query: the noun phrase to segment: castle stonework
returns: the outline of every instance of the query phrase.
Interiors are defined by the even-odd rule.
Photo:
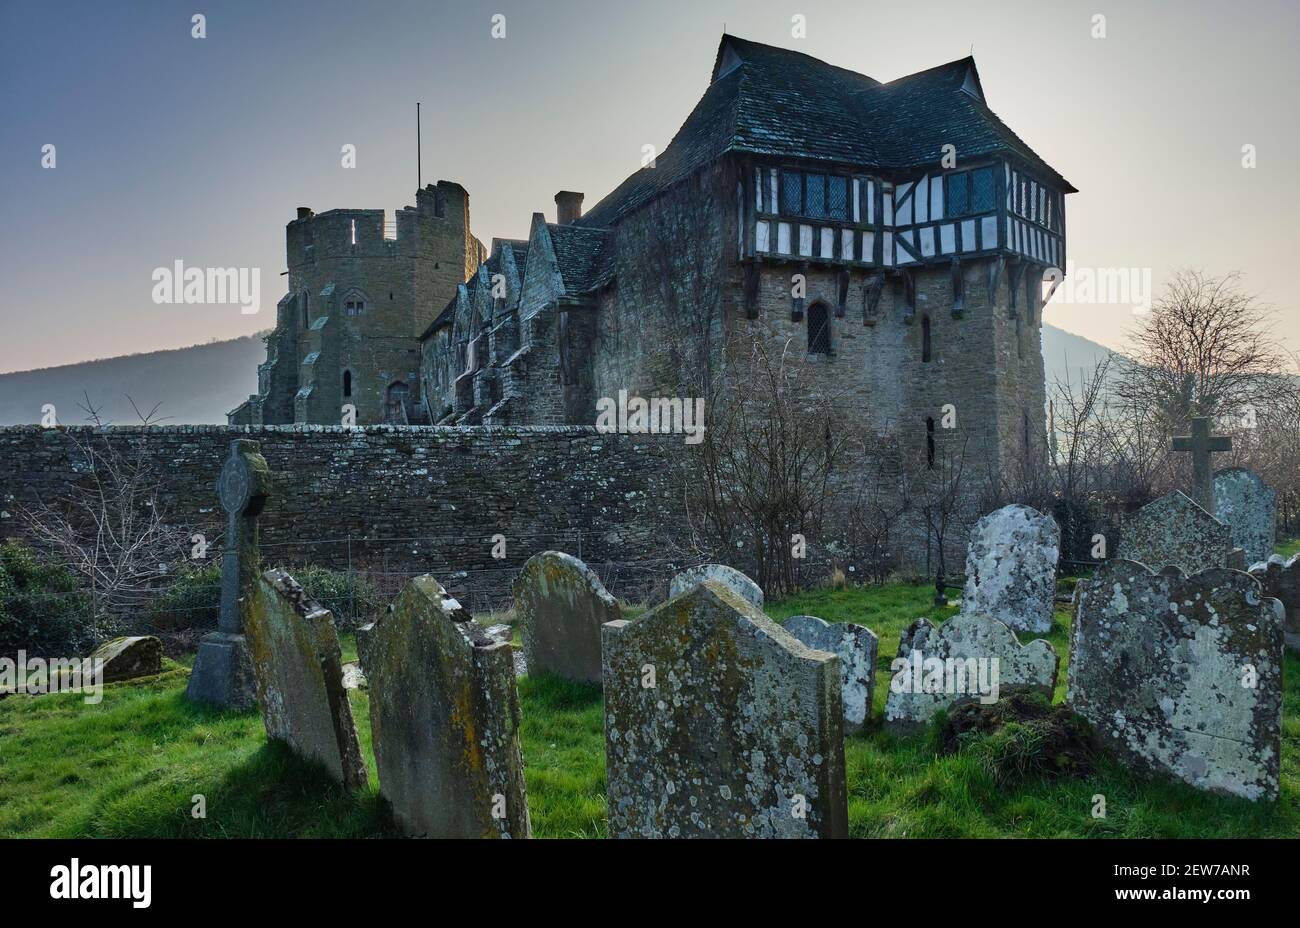
[[[232,414],[231,422],[339,422],[344,371],[350,371],[358,424],[394,420],[393,384],[409,389],[404,420],[452,425],[552,425],[593,423],[599,399],[619,395],[694,397],[703,375],[726,371],[729,358],[748,357],[756,340],[777,351],[791,345],[807,376],[855,404],[871,429],[900,431],[933,449],[949,406],[996,472],[1021,455],[1045,453],[1045,389],[1040,337],[1043,273],[1065,263],[1064,195],[1075,190],[988,109],[973,57],[884,83],[795,52],[723,35],[708,88],[667,149],[584,214],[582,193],[557,193],[557,223],[534,213],[527,241],[495,239],[485,259],[471,235],[465,191],[442,181],[436,190],[449,206],[436,212],[425,190],[416,209],[400,212],[397,245],[379,241],[378,211],[337,211],[289,224],[290,286],[263,366],[260,395]],[[359,327],[346,312],[350,293],[361,293],[369,313]],[[361,246],[343,240],[353,218],[368,229]],[[326,304],[302,317],[307,297]],[[320,256],[303,254],[314,234]],[[414,234],[404,241],[403,216]]]
[[[342,424],[349,405],[355,410],[355,424],[419,424],[428,422],[419,398],[419,336],[435,315],[433,309],[483,261],[483,247],[470,233],[469,196],[461,185],[443,180],[417,191],[416,205],[397,211],[393,226],[386,226],[383,210],[336,209],[318,215],[303,207],[286,229],[288,292],[278,303],[276,327],[267,338],[267,360],[259,366],[259,391],[229,414],[230,425]]]

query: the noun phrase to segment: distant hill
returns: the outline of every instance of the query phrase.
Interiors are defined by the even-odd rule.
[[[261,334],[185,348],[138,354],[24,372],[0,374],[0,425],[40,423],[42,405],[53,402],[61,424],[81,424],[86,416],[78,404],[83,403],[83,390],[102,410],[106,420],[120,425],[139,421],[126,398],[128,394],[145,413],[157,402],[166,424],[225,424],[226,414],[256,390],[256,366],[266,358]],[[1044,323],[1042,342],[1048,385],[1069,373],[1073,382],[1078,383],[1080,366],[1090,374],[1096,361],[1110,352],[1104,346]]]
[[[84,394],[88,394],[93,404],[101,408],[104,420],[125,426],[139,421],[126,396],[130,396],[145,414],[157,403],[161,403],[158,415],[167,418],[160,424],[225,424],[226,413],[247,399],[257,389],[257,365],[266,359],[261,334],[178,349],[143,353],[22,372],[0,374],[0,425],[40,423],[43,404],[54,404],[60,425],[85,424]]]

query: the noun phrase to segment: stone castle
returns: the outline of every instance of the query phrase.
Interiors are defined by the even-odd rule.
[[[591,424],[602,396],[697,396],[702,372],[717,373],[754,341],[792,347],[806,374],[856,403],[870,428],[900,430],[933,448],[936,423],[951,404],[996,467],[1044,442],[1045,390],[1040,340],[1043,271],[1065,262],[1064,195],[1075,190],[988,108],[974,60],[969,57],[884,83],[800,53],[723,35],[706,91],[666,149],[583,214],[583,193],[558,192],[554,223],[535,212],[527,241],[495,239],[487,251],[471,233],[468,193],[444,180],[417,191],[416,205],[397,212],[395,230],[385,230],[382,210],[300,211],[287,228],[289,283],[259,376],[259,393],[230,413],[230,424],[340,423],[350,403],[357,423],[484,425]]]

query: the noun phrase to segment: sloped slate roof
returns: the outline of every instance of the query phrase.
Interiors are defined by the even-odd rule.
[[[612,236],[607,230],[570,224],[562,225],[548,223],[547,227],[550,235],[560,273],[564,283],[566,295],[575,296],[588,292],[599,284],[603,275],[612,275]]]
[[[715,78],[652,169],[647,167],[629,177],[578,221],[582,225],[608,228],[624,215],[729,151],[853,164],[882,169],[903,169],[938,163],[944,144],[955,145],[958,158],[1008,152],[1034,167],[1049,181],[1072,193],[1075,189],[996,116],[984,102],[962,89],[969,75],[978,90],[980,82],[973,58],[968,57],[882,84],[872,78],[790,50],[723,35],[715,63]]]

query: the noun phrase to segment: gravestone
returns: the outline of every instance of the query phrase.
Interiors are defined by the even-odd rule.
[[[316,602],[283,570],[267,570],[259,579],[246,616],[246,633],[266,732],[270,738],[282,740],[301,756],[321,763],[331,775],[348,789],[365,787],[367,776],[342,675],[341,651],[331,613]]]
[[[724,584],[708,579],[633,620],[617,620],[604,626],[604,693],[609,833],[611,837],[844,837],[847,833],[847,805],[843,745],[843,712],[838,658],[829,653],[809,649]]]
[[[161,673],[162,646],[158,638],[151,636],[118,637],[100,644],[88,657],[91,662],[103,660],[101,683],[112,683]]]
[[[1136,561],[1158,571],[1167,566],[1176,566],[1185,573],[1194,573],[1207,568],[1227,566],[1233,547],[1230,529],[1190,498],[1177,490],[1146,504],[1124,523],[1116,557]]]
[[[1282,704],[1282,624],[1273,600],[1263,599],[1258,582],[1244,572],[1216,567],[1188,576],[1173,567],[1156,574],[1140,563],[1118,559],[1103,565],[1082,595],[1079,614],[1071,630],[1068,700],[1073,709],[1094,725],[1100,738],[1128,762],[1143,770],[1169,774],[1200,789],[1258,800],[1278,797]]]
[[[526,562],[513,586],[515,608],[520,628],[526,665],[530,674],[550,673],[576,681],[597,682],[601,680],[601,625],[621,618],[621,610],[595,574],[579,559],[560,552],[546,551],[532,557]]]
[[[372,736],[381,792],[391,804],[395,820],[407,835],[443,838],[529,837],[530,827],[519,736],[520,714],[511,646],[488,635],[431,575],[412,579],[385,612],[357,638],[369,683]]]
[[[669,598],[674,597],[707,579],[723,583],[758,609],[762,610],[765,606],[763,590],[754,581],[740,571],[726,565],[711,563],[687,568],[674,576],[670,584]]]
[[[1232,450],[1232,442],[1230,437],[1211,436],[1210,431],[1210,420],[1204,416],[1191,419],[1191,435],[1174,437],[1171,450],[1190,452],[1192,457],[1193,475],[1191,498],[1207,512],[1214,512],[1214,492],[1211,462],[1211,453]]]
[[[1266,562],[1258,563],[1251,567],[1250,572],[1262,585],[1264,596],[1278,600],[1284,611],[1284,638],[1286,647],[1300,654],[1300,553],[1287,560],[1274,553]]]
[[[874,632],[864,626],[848,623],[829,623],[813,616],[793,616],[784,622],[783,628],[810,649],[836,654],[840,661],[842,700],[846,733],[861,730],[870,714],[873,699],[875,666],[878,653],[878,639]]]
[[[1041,639],[1022,645],[1016,635],[1005,623],[989,617],[964,612],[937,626],[927,618],[918,619],[904,631],[894,663],[885,710],[886,729],[908,735],[924,728],[937,711],[970,701],[991,704],[1012,693],[1036,692],[1051,697],[1056,683],[1060,659],[1051,643]]]
[[[1235,467],[1217,471],[1214,480],[1214,511],[1217,518],[1229,526],[1233,543],[1243,550],[1246,563],[1251,564],[1266,560],[1274,553],[1276,522],[1276,493],[1258,474],[1245,468]]]
[[[221,570],[218,630],[205,636],[200,643],[187,688],[188,699],[234,709],[250,709],[256,702],[252,665],[244,630],[260,567],[258,540],[258,517],[270,492],[269,470],[256,440],[238,439],[231,442],[230,454],[217,481],[219,498],[228,518]]]
[[[961,608],[963,612],[990,616],[1019,631],[1045,632],[1051,629],[1054,608],[1056,569],[1059,554],[1060,532],[1055,519],[1027,506],[1013,503],[979,518],[969,538],[966,563],[966,579]]]

